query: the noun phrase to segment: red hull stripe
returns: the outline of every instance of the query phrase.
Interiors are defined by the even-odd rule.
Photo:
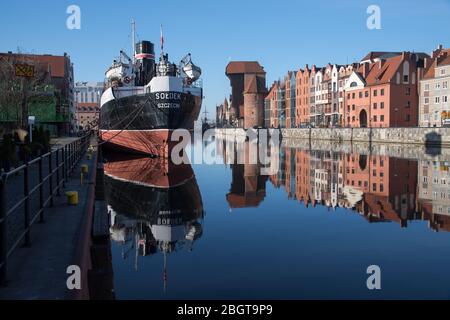
[[[123,149],[125,151],[130,151],[143,154],[155,155],[168,158],[170,154],[171,149],[177,142],[170,141],[172,131],[168,129],[163,129],[159,130],[137,131],[122,130],[100,130],[100,137],[102,141],[106,141],[107,143]]]

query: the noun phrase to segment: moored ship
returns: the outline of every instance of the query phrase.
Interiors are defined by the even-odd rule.
[[[163,41],[161,35],[161,55],[158,63],[155,63],[154,45],[149,41],[133,42],[134,51],[133,58],[129,58],[124,51],[120,51],[120,60],[115,60],[112,65],[106,72],[106,89],[101,96],[100,122],[99,131],[101,140],[108,145],[122,150],[137,153],[169,157],[173,146],[177,144],[177,141],[173,142],[171,138],[173,131],[178,128],[191,130],[200,113],[202,98],[202,88],[200,79],[201,69],[192,63],[190,53],[180,61],[179,65],[169,62],[168,55],[163,52]]]

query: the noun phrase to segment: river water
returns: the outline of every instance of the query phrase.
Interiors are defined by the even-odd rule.
[[[230,160],[230,155],[236,154],[232,144],[219,140],[214,140],[216,164],[189,164],[177,165],[165,160],[112,154],[105,156],[105,195],[111,217],[111,235],[115,293],[118,299],[333,299],[450,298],[450,163],[438,156],[403,159],[372,152],[361,154],[330,149],[316,150],[304,143],[281,147],[271,154],[277,170],[262,170],[263,165],[250,163],[245,155],[244,161]],[[380,289],[368,289],[368,279],[372,274],[369,265],[378,268],[376,282]],[[244,154],[249,149],[244,144]]]

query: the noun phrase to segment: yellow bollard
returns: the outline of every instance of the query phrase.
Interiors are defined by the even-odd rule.
[[[82,174],[83,173],[88,173],[88,165],[87,164],[83,164],[81,167]]]
[[[67,193],[66,191],[67,201],[69,205],[77,205],[78,203],[78,192],[76,191],[68,191]]]

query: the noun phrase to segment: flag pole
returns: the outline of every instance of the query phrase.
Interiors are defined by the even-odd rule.
[[[161,55],[163,55],[164,40],[163,33],[163,27],[161,23],[160,28],[160,41]]]

